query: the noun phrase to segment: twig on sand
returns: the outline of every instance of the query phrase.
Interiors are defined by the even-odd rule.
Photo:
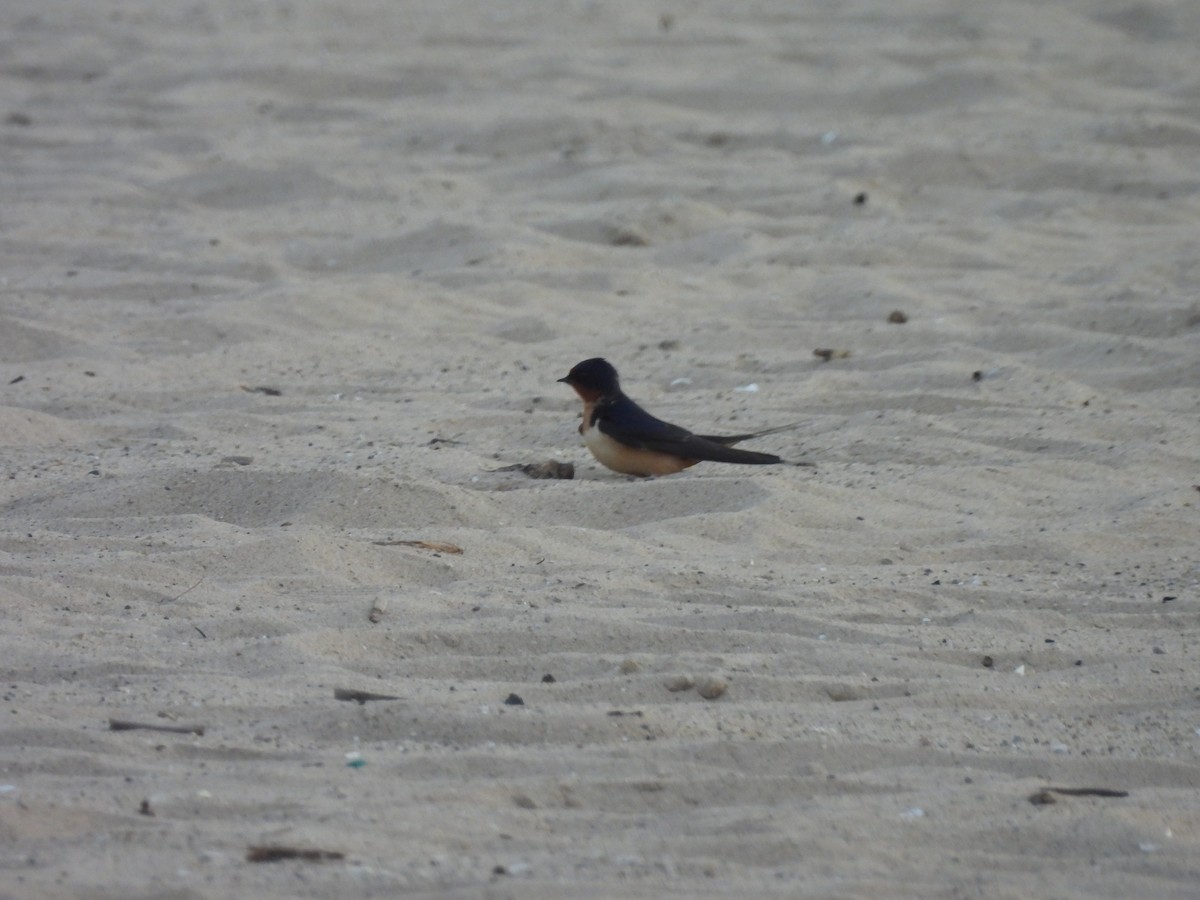
[[[334,693],[335,699],[343,701],[352,701],[364,704],[369,701],[376,701],[397,700],[402,699],[397,696],[374,693],[355,689],[335,688]]]
[[[109,718],[110,731],[149,730],[163,732],[185,734],[194,734],[198,736],[203,736],[205,732],[205,726],[199,725],[193,725],[173,726],[114,719]]]
[[[246,855],[247,862],[258,863],[264,863],[288,860],[300,860],[312,862],[320,862],[345,859],[345,854],[341,851],[327,850],[311,848],[303,848],[281,845],[249,846]]]

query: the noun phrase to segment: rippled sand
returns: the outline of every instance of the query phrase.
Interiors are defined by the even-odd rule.
[[[0,15],[0,803],[2,897],[1194,897],[1200,878],[1200,552],[1200,263],[1200,9],[1190,2],[692,2],[658,7],[632,2],[7,2]],[[615,363],[630,394],[663,418],[712,433],[802,423],[750,445],[818,468],[701,466],[669,478],[634,481],[599,468],[576,434],[578,403],[557,377],[595,354]],[[575,481],[535,481],[501,467],[553,459],[576,464]],[[342,859],[247,862],[252,846],[344,853]],[[362,704],[334,699],[335,688],[395,696]],[[111,731],[110,719],[183,729]],[[723,683],[715,700],[686,684]]]

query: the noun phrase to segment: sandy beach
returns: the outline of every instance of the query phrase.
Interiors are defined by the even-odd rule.
[[[0,898],[134,898],[1197,898],[1200,882],[1200,9],[1192,0],[681,2],[448,2],[273,0],[5,0],[0,26]],[[799,424],[744,445],[816,467],[702,464],[674,476],[636,480],[600,467],[579,439],[580,402],[557,378],[594,355],[614,363],[629,394],[658,416],[708,434]],[[514,465],[571,462],[574,479],[531,479]]]

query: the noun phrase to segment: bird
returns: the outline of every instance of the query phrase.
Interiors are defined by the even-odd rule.
[[[557,381],[571,386],[583,401],[583,416],[579,431],[592,454],[604,466],[619,473],[643,477],[673,474],[703,461],[755,465],[782,464],[785,460],[773,454],[737,449],[732,446],[743,441],[796,427],[788,425],[733,436],[697,435],[679,426],[660,420],[643,409],[621,390],[617,371],[607,360],[598,357],[581,361]]]

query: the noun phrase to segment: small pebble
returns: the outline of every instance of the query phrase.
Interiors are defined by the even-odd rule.
[[[696,690],[704,699],[713,700],[717,699],[724,695],[727,689],[727,684],[724,680],[713,677],[703,679],[696,683]]]
[[[518,466],[517,469],[533,479],[562,479],[569,480],[574,478],[574,464],[567,462],[561,462],[554,460],[549,460],[538,464],[531,463]]]
[[[819,348],[813,350],[813,355],[827,362],[833,359],[843,359],[851,357],[851,351],[845,349]]]
[[[667,690],[671,692],[679,692],[691,689],[694,685],[693,680],[686,676],[677,676],[666,683]]]

